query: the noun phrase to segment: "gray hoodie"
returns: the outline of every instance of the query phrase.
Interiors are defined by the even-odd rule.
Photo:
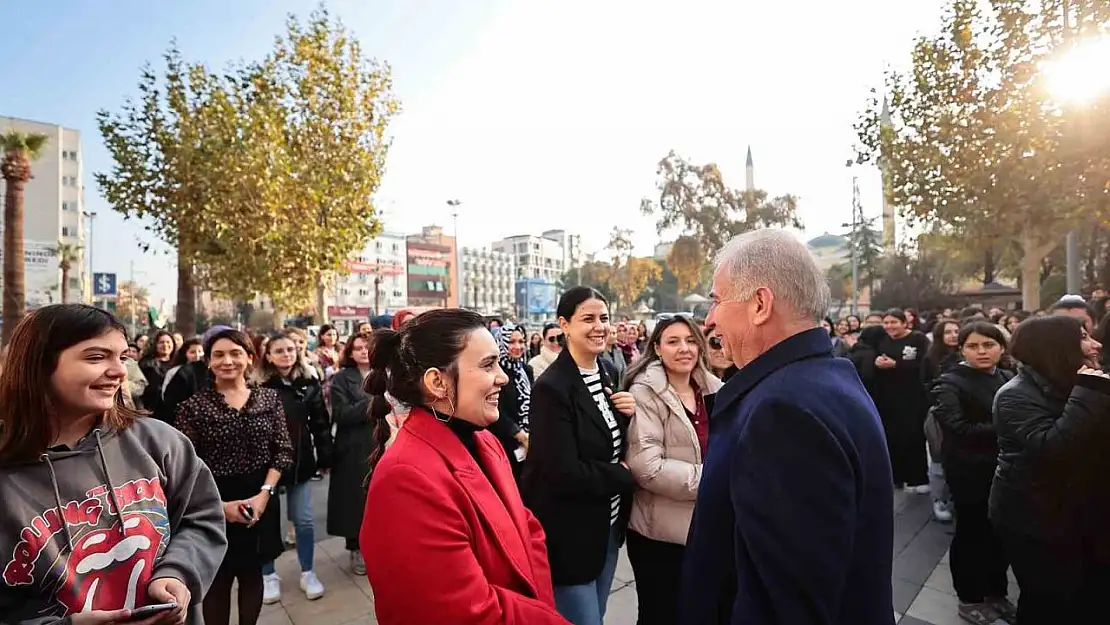
[[[139,607],[153,602],[146,597],[146,585],[155,578],[170,577],[182,580],[191,591],[193,604],[187,622],[201,624],[200,603],[226,552],[225,522],[221,500],[211,473],[196,454],[190,441],[173,427],[151,418],[142,418],[123,431],[100,427],[78,442],[73,449],[52,449],[34,461],[0,467],[0,564],[4,582],[0,589],[0,623],[28,625],[56,624],[77,612]]]

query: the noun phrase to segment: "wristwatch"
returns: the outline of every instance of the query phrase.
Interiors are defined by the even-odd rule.
[[[268,484],[265,484],[261,487],[260,492],[266,492],[273,496],[276,494],[276,486]]]

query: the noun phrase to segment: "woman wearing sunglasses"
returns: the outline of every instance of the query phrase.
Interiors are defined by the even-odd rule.
[[[543,343],[539,354],[531,359],[528,364],[533,369],[534,375],[537,378],[554,362],[562,351],[563,347],[563,331],[556,323],[547,323],[543,329]]]

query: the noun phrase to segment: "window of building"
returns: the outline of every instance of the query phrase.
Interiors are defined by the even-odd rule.
[[[76,236],[76,234],[75,233],[71,234],[71,229],[67,226],[62,226],[61,231],[61,235],[64,237],[72,236]]]

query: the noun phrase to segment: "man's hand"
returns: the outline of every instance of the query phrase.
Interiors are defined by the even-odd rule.
[[[83,612],[74,614],[70,617],[71,625],[105,625],[124,622],[130,615],[130,610],[125,609],[108,611],[103,610]]]

